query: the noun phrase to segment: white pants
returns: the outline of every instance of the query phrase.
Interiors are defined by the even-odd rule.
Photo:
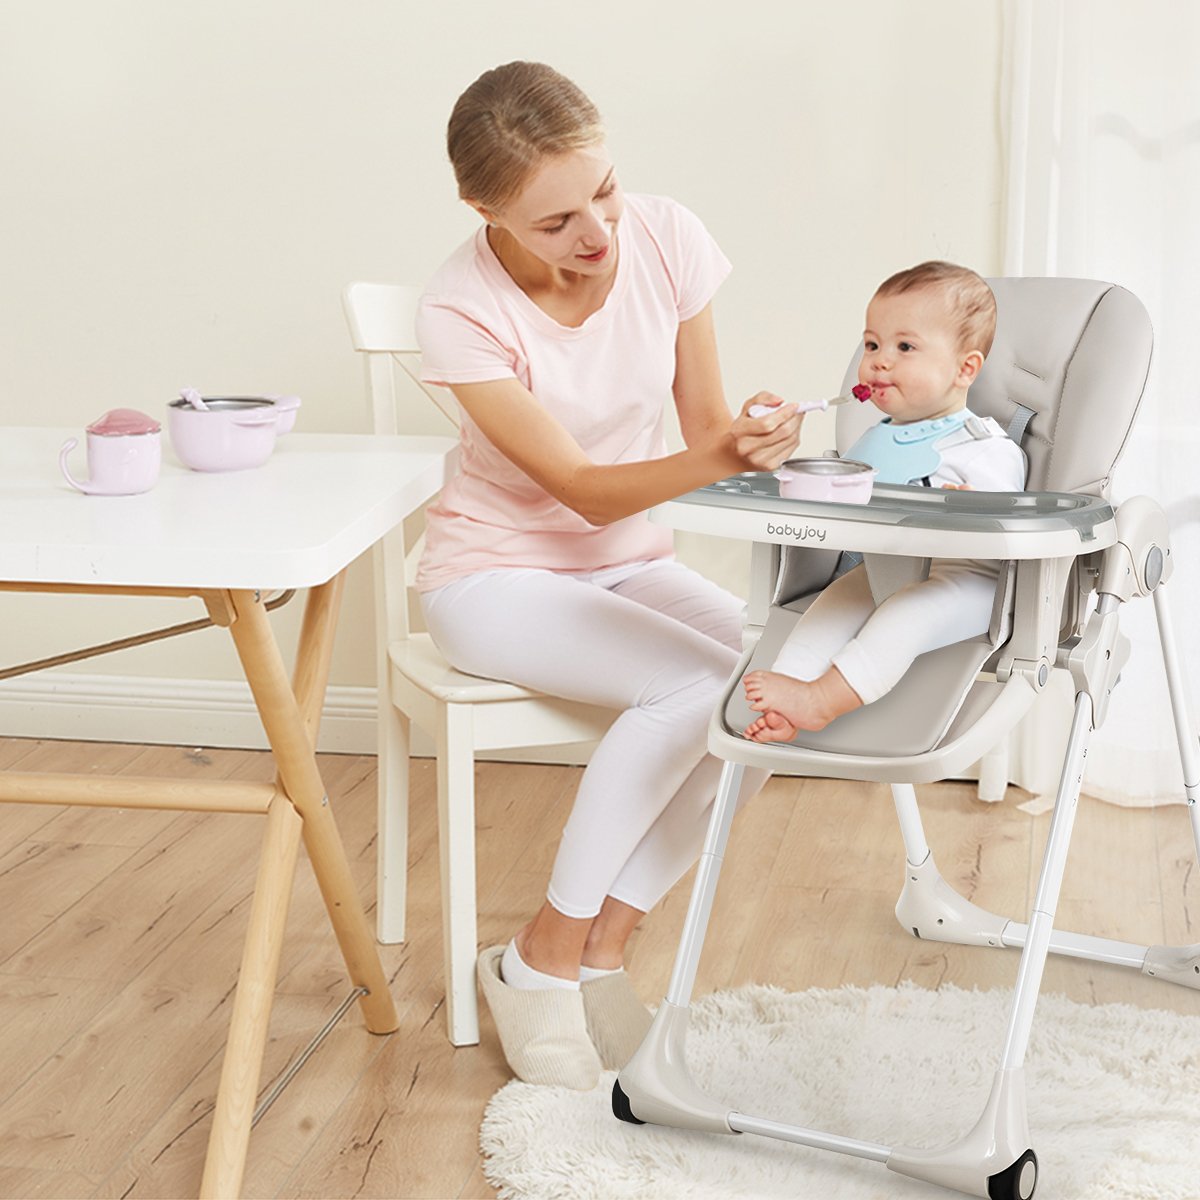
[[[506,569],[476,573],[421,596],[428,629],[444,656],[460,671],[534,688],[544,693],[623,710],[596,749],[582,778],[557,854],[548,891],[548,900],[561,914],[580,919],[597,915],[607,895],[647,912],[698,859],[722,763],[706,752],[708,720],[740,656],[743,602],[683,565],[666,559],[582,574],[532,569]],[[747,771],[740,801],[758,791],[768,773]]]
[[[998,566],[966,560],[934,560],[926,580],[907,585],[876,606],[863,564],[831,583],[800,617],[777,657],[774,670],[804,681],[816,680],[834,665],[865,705],[889,693],[920,654],[982,634],[989,629],[996,587]]]

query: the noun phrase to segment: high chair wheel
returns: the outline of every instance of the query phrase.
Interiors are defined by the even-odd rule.
[[[1033,1150],[1029,1149],[1007,1169],[988,1178],[988,1196],[993,1200],[1030,1200],[1036,1189],[1038,1170],[1038,1160]]]
[[[640,1125],[646,1124],[634,1115],[630,1108],[629,1100],[621,1088],[618,1081],[614,1081],[612,1096],[612,1108],[615,1118],[625,1122]]]

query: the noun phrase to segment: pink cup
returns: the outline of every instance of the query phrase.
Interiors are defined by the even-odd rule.
[[[105,414],[86,428],[89,479],[85,482],[75,479],[68,468],[67,459],[79,440],[71,437],[63,444],[59,457],[60,469],[71,486],[88,495],[132,495],[148,491],[158,479],[161,461],[161,436],[159,423],[147,415],[131,409],[116,409]]]

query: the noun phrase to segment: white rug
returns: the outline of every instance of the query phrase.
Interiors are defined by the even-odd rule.
[[[688,1043],[689,1064],[700,1089],[742,1112],[885,1145],[943,1146],[967,1132],[980,1114],[998,1061],[1009,998],[1008,991],[968,992],[948,985],[933,993],[909,985],[790,993],[755,985],[707,997],[694,1004]],[[1200,1196],[1200,1018],[1117,1005],[1089,1007],[1046,994],[1040,998],[1026,1070],[1030,1127],[1041,1170],[1036,1200],[1195,1200]],[[750,1135],[724,1136],[621,1123],[610,1112],[612,1072],[590,1094],[511,1082],[491,1098],[480,1133],[486,1175],[503,1200],[606,1200],[620,1198],[883,1200],[956,1194],[900,1176],[875,1163]]]

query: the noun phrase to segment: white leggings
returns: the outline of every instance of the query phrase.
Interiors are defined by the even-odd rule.
[[[799,619],[777,657],[774,670],[807,682],[821,677],[833,664],[866,705],[889,693],[920,654],[982,634],[989,629],[997,579],[997,566],[965,560],[934,560],[927,580],[907,585],[876,606],[863,564],[829,584]]]
[[[461,671],[623,711],[598,745],[584,773],[558,849],[548,891],[549,903],[569,918],[594,918],[608,895],[641,911],[649,911],[699,857],[722,763],[706,751],[707,727],[714,708],[739,658],[743,605],[736,597],[676,561],[656,560],[581,574],[517,568],[480,572],[421,595],[427,626],[442,654]],[[768,773],[747,770],[739,802],[759,791]]]

